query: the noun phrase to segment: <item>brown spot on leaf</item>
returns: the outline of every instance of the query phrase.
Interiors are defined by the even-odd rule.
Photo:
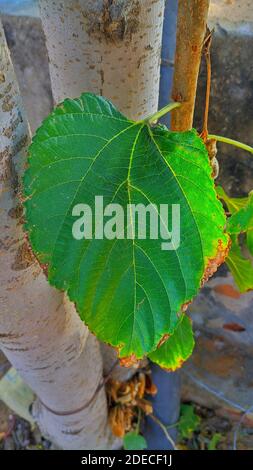
[[[138,364],[139,361],[135,355],[136,354],[132,354],[128,357],[119,358],[120,365],[126,367],[131,367]]]
[[[40,266],[43,271],[43,273],[44,273],[47,278],[48,276],[48,264],[45,264],[41,263],[38,261]]]
[[[192,300],[189,301],[183,304],[181,308],[181,312],[187,312],[185,311],[189,308],[188,307],[192,302]]]
[[[207,281],[217,270],[220,265],[224,262],[226,257],[227,257],[230,247],[231,242],[224,246],[222,241],[220,240],[219,240],[216,254],[213,258],[209,258],[209,259],[205,268],[204,274],[202,278],[201,285],[202,287]]]
[[[174,367],[168,368],[161,366],[161,368],[167,372],[173,372],[180,368],[181,368],[185,361],[181,358],[179,358],[178,357],[177,362]]]
[[[171,336],[168,334],[164,334],[157,345],[157,348],[161,347],[169,338]]]

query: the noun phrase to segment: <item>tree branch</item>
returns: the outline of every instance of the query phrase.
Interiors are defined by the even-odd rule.
[[[206,23],[210,0],[179,0],[177,27],[177,34],[175,60],[175,66],[173,82],[172,97],[174,101],[181,102],[182,106],[172,111],[171,122],[171,130],[182,131],[188,130],[192,128],[197,83],[201,57],[201,53],[206,30]]]

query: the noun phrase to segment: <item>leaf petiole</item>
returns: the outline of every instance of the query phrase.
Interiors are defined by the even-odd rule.
[[[213,139],[217,141],[229,144],[247,151],[251,153],[253,153],[253,148],[250,146],[241,142],[225,137],[217,135],[209,134],[208,137],[208,139]]]
[[[138,434],[140,433],[141,415],[142,415],[141,410],[142,409],[138,408],[138,417],[135,433]]]
[[[155,122],[161,117],[165,115],[174,109],[182,105],[178,102],[172,102],[167,105],[159,110],[155,113],[153,115],[149,116],[142,121],[150,124]]]

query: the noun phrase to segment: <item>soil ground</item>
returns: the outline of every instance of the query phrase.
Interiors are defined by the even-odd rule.
[[[194,404],[195,413],[200,417],[200,424],[198,430],[194,432],[190,438],[179,441],[178,447],[183,450],[209,450],[211,444],[217,439],[215,446],[216,449],[221,450],[233,449],[233,445],[234,433],[236,424],[225,418],[216,415],[214,410],[199,406]],[[32,429],[29,423],[16,415],[0,400],[0,450],[51,450],[51,443],[42,436],[38,428]],[[253,450],[253,429],[245,428],[242,426],[238,434],[237,445],[237,450]],[[0,379],[8,369],[10,365],[2,353],[0,353]]]

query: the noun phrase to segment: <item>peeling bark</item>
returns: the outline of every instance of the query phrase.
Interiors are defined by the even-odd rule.
[[[44,434],[64,449],[95,449],[111,447],[111,436],[107,423],[107,406],[104,388],[100,387],[102,376],[102,362],[99,343],[88,331],[70,303],[64,299],[62,294],[49,286],[45,277],[30,251],[22,230],[22,210],[18,198],[21,177],[25,166],[27,145],[31,139],[3,30],[0,23],[0,130],[1,134],[0,145],[0,205],[1,217],[0,260],[1,264],[0,277],[0,347],[11,363],[39,397],[35,408],[36,418]]]
[[[197,85],[203,42],[206,30],[206,26],[208,11],[210,0],[179,0],[178,8],[177,31],[175,62],[175,67],[174,71],[172,95],[173,100],[183,103],[180,107],[172,111],[171,116],[171,128],[176,131],[185,131],[192,128]]]

